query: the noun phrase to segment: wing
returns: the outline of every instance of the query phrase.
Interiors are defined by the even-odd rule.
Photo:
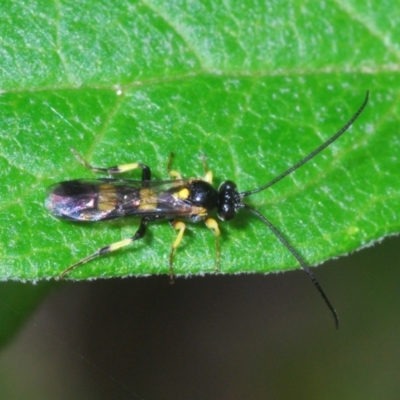
[[[58,218],[77,221],[96,221],[114,219],[129,216],[136,216],[140,217],[147,216],[151,219],[173,218],[178,216],[191,218],[206,211],[201,207],[196,207],[182,195],[183,191],[189,187],[193,179],[183,180],[153,181],[141,181],[106,178],[93,180],[74,180],[57,183],[49,188],[45,204],[48,210]]]

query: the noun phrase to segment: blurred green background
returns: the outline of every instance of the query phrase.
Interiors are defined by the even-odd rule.
[[[358,107],[367,89],[372,92],[368,108],[348,134],[305,168],[250,201],[280,228],[311,265],[338,256],[399,232],[400,197],[399,68],[400,8],[391,2],[356,2],[338,3],[255,2],[110,2],[92,1],[25,4],[7,1],[0,6],[1,29],[0,64],[0,131],[2,182],[0,186],[0,276],[5,282],[0,285],[0,343],[0,398],[9,399],[186,399],[190,398],[269,399],[397,399],[400,387],[399,328],[399,241],[396,236],[348,256],[329,261],[314,271],[338,311],[342,328],[335,332],[329,311],[303,271],[274,275],[233,275],[237,272],[281,271],[298,267],[292,257],[263,225],[242,214],[235,223],[222,225],[222,271],[232,275],[181,278],[171,287],[166,275],[118,280],[25,283],[12,281],[49,279],[96,248],[132,234],[132,222],[79,226],[52,219],[42,205],[46,186],[60,180],[91,175],[75,161],[69,149],[72,145],[91,162],[104,166],[138,160],[150,164],[158,178],[164,178],[169,151],[178,153],[173,166],[187,176],[202,174],[201,158],[204,153],[218,183],[227,178],[235,180],[243,191],[260,185],[287,168],[340,128]],[[92,263],[75,272],[78,278],[167,273],[171,230],[163,225],[151,227],[151,234],[133,249]],[[176,257],[177,274],[202,274],[214,271],[214,240],[207,230],[196,226],[191,228]]]
[[[9,399],[176,399],[355,399],[397,399],[400,387],[398,376],[400,370],[399,343],[400,321],[398,314],[400,291],[399,238],[391,238],[378,245],[338,260],[330,261],[315,271],[337,309],[341,325],[339,331],[335,331],[331,316],[306,275],[301,271],[276,275],[212,276],[178,280],[175,285],[169,285],[167,276],[158,277],[73,283],[61,283],[62,288],[52,293],[27,322],[23,329],[3,351],[0,360],[0,398]]]

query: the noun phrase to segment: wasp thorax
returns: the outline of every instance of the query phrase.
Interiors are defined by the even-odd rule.
[[[208,210],[214,209],[217,205],[218,199],[218,195],[217,191],[213,188],[211,184],[205,181],[201,180],[193,180],[188,186],[189,191],[189,195],[187,199],[195,206],[203,207]]]

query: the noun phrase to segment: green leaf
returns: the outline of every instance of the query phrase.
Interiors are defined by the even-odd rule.
[[[379,1],[372,7],[361,1],[301,5],[278,2],[136,2],[83,1],[48,4],[10,2],[0,10],[2,23],[0,125],[2,183],[0,187],[0,221],[1,225],[0,280],[39,280],[58,276],[63,270],[101,247],[133,235],[139,224],[135,219],[110,222],[80,224],[57,220],[43,207],[47,186],[59,181],[80,178],[94,178],[94,174],[77,162],[69,148],[74,147],[88,162],[101,167],[137,161],[150,165],[154,177],[166,180],[169,152],[175,152],[173,167],[185,177],[203,176],[202,158],[204,154],[217,185],[227,178],[236,182],[241,192],[264,184],[308,154],[340,128],[359,107],[368,88],[372,96],[365,112],[348,132],[316,158],[268,190],[253,196],[248,202],[269,218],[310,265],[359,249],[400,230],[399,117],[399,11],[393,3]],[[242,211],[232,223],[221,223],[221,273],[281,271],[300,267],[294,258],[263,223]],[[103,277],[168,273],[170,248],[177,234],[165,223],[150,224],[147,236],[130,247],[88,263],[70,274],[71,278]],[[176,275],[213,273],[216,259],[214,235],[201,224],[190,224],[176,255],[174,269]],[[139,180],[139,170],[126,175]]]

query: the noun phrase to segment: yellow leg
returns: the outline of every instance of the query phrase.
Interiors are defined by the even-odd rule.
[[[170,177],[174,179],[181,180],[182,178],[181,174],[178,171],[173,170],[169,171],[169,173]]]
[[[107,173],[112,175],[117,174],[128,172],[138,168],[142,169],[142,179],[147,181],[151,179],[151,175],[150,168],[146,165],[138,162],[119,165],[105,168],[95,167],[87,163],[77,152],[73,147],[71,150],[79,162],[84,166],[94,172],[98,172]]]
[[[218,224],[216,220],[212,218],[207,218],[205,221],[206,227],[214,231],[215,236],[216,240],[216,261],[215,270],[219,272],[220,258],[220,249],[219,240],[220,232]]]
[[[203,180],[211,184],[212,184],[213,178],[213,173],[211,171],[207,171],[207,172],[204,177]]]
[[[145,235],[146,229],[146,223],[148,222],[142,219],[139,227],[134,236],[114,243],[110,245],[100,248],[98,251],[74,264],[63,271],[56,280],[62,279],[66,275],[73,270],[97,257],[113,252],[121,248],[125,247],[129,245],[133,242],[141,238]]]
[[[167,166],[167,170],[170,177],[174,179],[181,180],[182,178],[181,174],[177,171],[173,170],[171,170],[172,160],[173,162],[174,153],[172,152],[171,151]]]
[[[170,284],[174,283],[173,266],[173,259],[176,248],[177,248],[182,240],[186,226],[182,221],[171,221],[171,226],[175,229],[179,231],[177,236],[172,246],[170,256]]]

